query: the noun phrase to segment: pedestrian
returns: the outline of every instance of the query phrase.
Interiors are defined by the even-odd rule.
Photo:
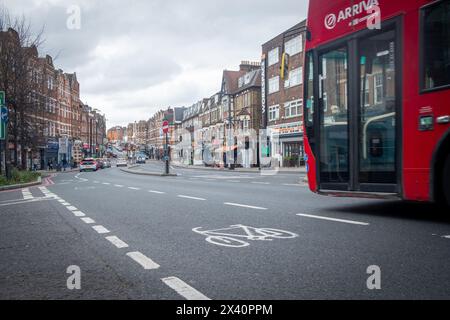
[[[39,160],[36,158],[34,158],[33,161],[33,167],[34,171],[37,171]]]

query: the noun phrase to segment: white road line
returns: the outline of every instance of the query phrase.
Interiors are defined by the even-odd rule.
[[[179,198],[183,198],[188,199],[202,201],[206,201],[206,199],[202,198],[195,197],[184,195],[178,195]]]
[[[283,186],[303,186],[300,184],[283,184]]]
[[[110,183],[104,182],[101,184],[106,185],[110,185]]]
[[[113,186],[117,187],[122,188],[125,186],[116,184]]]
[[[268,210],[267,208],[254,206],[242,204],[234,203],[225,202],[224,204],[229,206],[233,206],[247,208],[259,210]]]
[[[227,182],[234,183],[238,183],[241,181],[233,180],[227,180]]]
[[[70,206],[71,204],[67,202],[61,202],[62,205],[66,206]]]
[[[349,220],[339,219],[328,217],[314,215],[306,214],[296,214],[299,216],[317,219],[326,220],[337,222],[360,225],[368,226],[370,224],[368,223],[355,221]]]
[[[157,194],[165,194],[165,192],[158,191],[154,190],[150,190],[147,192]]]
[[[28,200],[22,199],[18,201],[15,202],[1,203],[0,206],[5,206],[20,205],[26,203],[32,203],[34,202],[47,201],[51,199],[43,198],[33,198]]]
[[[81,220],[87,224],[92,224],[96,222],[92,219],[88,217],[84,217],[86,218],[81,218]]]
[[[153,269],[158,269],[160,266],[149,258],[140,252],[130,252],[126,254],[128,256],[141,265],[144,269],[148,270]]]
[[[61,199],[59,199],[58,202],[63,203],[65,203],[65,200]]]
[[[264,185],[268,185],[271,183],[267,182],[251,182],[251,184],[257,184]]]
[[[167,278],[160,279],[167,285],[171,288],[175,290],[175,291],[186,299],[189,300],[211,300],[211,299],[201,293],[180,279],[176,277],[167,277]]]
[[[93,183],[97,184],[101,182],[98,181],[93,181]]]
[[[129,247],[128,244],[123,241],[116,236],[109,236],[105,238],[118,248],[124,248]]]
[[[140,190],[140,188],[132,187],[128,187],[128,189],[135,190]]]
[[[77,211],[78,209],[76,207],[72,206],[67,206],[66,208],[71,211]]]
[[[100,234],[109,233],[110,231],[101,225],[97,225],[92,227],[96,232]]]
[[[30,192],[28,188],[24,188],[26,189],[22,189],[22,193],[24,201],[25,200],[29,200],[34,199],[34,197],[31,192]]]
[[[445,235],[447,236],[443,236],[443,238],[450,239],[450,235]]]
[[[73,214],[77,217],[84,217],[85,215],[83,212],[79,211],[73,211]]]

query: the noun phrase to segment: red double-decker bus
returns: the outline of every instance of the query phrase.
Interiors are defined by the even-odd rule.
[[[314,192],[327,195],[340,196],[391,198],[419,201],[442,201],[450,205],[450,0],[311,0],[308,13],[305,70],[304,124],[306,160],[308,168],[309,187]]]

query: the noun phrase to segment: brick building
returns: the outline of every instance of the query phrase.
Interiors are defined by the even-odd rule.
[[[262,68],[264,78],[262,88],[262,125],[268,129],[270,152],[273,161],[277,161],[279,166],[286,167],[298,166],[302,164],[304,155],[303,138],[303,78],[304,46],[306,27],[306,21],[303,21],[289,29],[262,45]],[[288,61],[285,78],[282,78],[281,69],[284,53]]]

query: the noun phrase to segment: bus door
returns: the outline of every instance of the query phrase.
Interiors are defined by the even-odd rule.
[[[320,160],[318,165],[320,189],[325,190],[361,191],[387,193],[399,193],[399,154],[398,149],[400,142],[400,108],[399,72],[400,64],[396,22],[378,31],[365,31],[318,51],[318,71],[319,113],[318,118],[319,128],[319,142],[317,151]]]

